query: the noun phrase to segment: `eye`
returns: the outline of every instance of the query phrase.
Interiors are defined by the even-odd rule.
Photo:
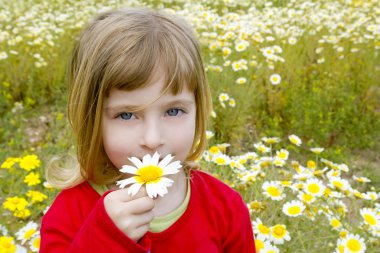
[[[125,112],[121,113],[117,116],[124,120],[129,120],[133,117],[133,113]]]
[[[172,108],[167,111],[167,115],[172,116],[177,116],[185,112],[181,109],[177,108]]]

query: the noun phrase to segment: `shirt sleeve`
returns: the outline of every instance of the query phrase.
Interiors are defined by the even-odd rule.
[[[229,227],[228,232],[227,238],[225,239],[223,244],[224,252],[229,253],[256,253],[255,246],[253,231],[251,223],[250,215],[247,206],[239,194],[238,200],[236,204],[233,212],[230,217]]]
[[[43,218],[41,226],[41,240],[40,253],[53,253],[100,252],[114,252],[137,253],[142,253],[149,252],[151,245],[151,239],[146,235],[140,239],[138,243],[135,242],[128,237],[120,230],[116,226],[106,212],[104,205],[104,199],[106,192],[98,201],[86,217],[80,217],[83,216],[78,207],[73,207],[69,201],[65,201],[65,195],[59,195],[47,213]]]

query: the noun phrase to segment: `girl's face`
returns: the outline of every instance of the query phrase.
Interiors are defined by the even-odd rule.
[[[196,112],[196,104],[194,94],[186,88],[176,95],[174,95],[169,91],[156,100],[159,97],[164,86],[164,76],[162,72],[158,71],[150,84],[142,88],[131,91],[126,91],[115,89],[111,90],[109,96],[105,98],[102,119],[104,149],[110,160],[116,168],[121,168],[124,164],[131,164],[127,158],[133,156],[141,159],[146,154],[152,154],[157,151],[161,154],[161,159],[168,154],[172,154],[175,160],[184,161],[188,155],[192,146],[195,132]],[[139,111],[131,112],[132,108],[141,107],[145,108]]]

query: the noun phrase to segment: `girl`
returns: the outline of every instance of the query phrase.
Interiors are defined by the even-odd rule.
[[[244,202],[238,193],[211,176],[197,169],[193,162],[201,156],[206,142],[205,133],[208,116],[211,110],[211,100],[201,58],[199,46],[192,31],[186,23],[180,19],[167,14],[145,9],[121,9],[100,15],[84,30],[74,49],[69,75],[70,89],[68,108],[69,119],[77,141],[77,157],[79,164],[76,169],[47,169],[47,179],[57,187],[64,188],[43,218],[41,228],[41,252],[208,252],[255,252],[253,235],[249,213]],[[152,199],[148,197],[143,186],[135,196],[128,195],[128,189],[118,189],[115,181],[127,177],[118,170],[128,162],[128,157],[136,157],[140,159],[147,154],[151,155],[156,152],[161,154],[160,160],[169,153],[184,165],[179,173],[170,176],[174,183],[165,196]]]

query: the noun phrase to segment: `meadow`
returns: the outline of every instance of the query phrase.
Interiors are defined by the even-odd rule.
[[[380,173],[379,169],[380,137],[380,1],[376,0],[240,0],[190,0],[125,0],[80,0],[24,0],[26,1],[0,1],[0,253],[23,252],[38,252],[40,240],[39,230],[41,219],[59,190],[51,187],[45,180],[44,170],[53,157],[76,153],[66,113],[66,68],[75,38],[91,17],[106,10],[123,6],[149,6],[182,16],[192,25],[200,42],[206,70],[213,97],[213,111],[208,131],[209,145],[199,161],[202,167],[240,192],[250,210],[258,253],[299,252],[380,253]]]

